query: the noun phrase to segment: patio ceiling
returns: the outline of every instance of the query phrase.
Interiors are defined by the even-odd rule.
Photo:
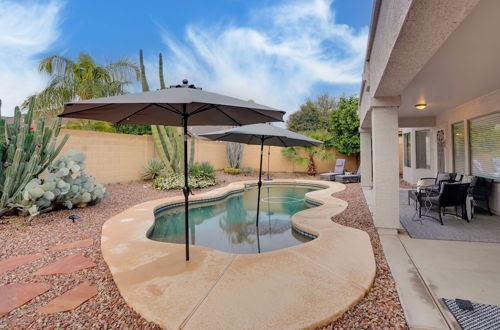
[[[497,16],[500,11],[500,1],[494,0],[482,0],[456,30],[449,37],[407,86],[401,95],[400,117],[433,117],[443,112],[500,88],[500,21]],[[418,103],[427,103],[428,107],[424,110],[416,110],[414,106]]]

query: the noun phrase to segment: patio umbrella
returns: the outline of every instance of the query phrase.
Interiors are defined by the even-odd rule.
[[[189,222],[188,203],[190,190],[188,184],[187,130],[187,125],[226,125],[237,126],[256,123],[282,121],[284,112],[262,105],[214,93],[208,92],[189,84],[186,79],[181,85],[174,85],[167,89],[148,92],[128,94],[67,103],[65,104],[63,113],[58,116],[63,117],[104,121],[121,124],[140,124],[178,126],[183,127],[184,137],[184,183],[183,192],[185,199],[185,230],[186,260],[189,260]]]
[[[231,142],[236,142],[255,145],[260,145],[260,163],[259,170],[258,191],[257,206],[256,227],[259,223],[260,197],[262,182],[262,171],[263,149],[264,145],[285,147],[300,146],[304,147],[321,145],[322,142],[294,132],[267,124],[254,124],[200,135],[211,140],[215,140]]]

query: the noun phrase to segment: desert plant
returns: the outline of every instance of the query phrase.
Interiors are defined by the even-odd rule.
[[[170,173],[166,175],[158,177],[153,181],[153,186],[158,189],[163,190],[177,189],[181,189],[184,185],[184,177],[182,174]],[[215,175],[211,177],[190,175],[188,178],[188,184],[191,189],[199,188],[203,188],[217,184],[217,180]]]
[[[252,175],[254,173],[254,169],[251,167],[245,167],[243,170],[244,175],[247,176]]]
[[[323,160],[331,160],[335,158],[335,156],[329,149],[329,143],[326,143],[331,140],[329,133],[324,131],[322,132],[315,132],[307,133],[306,135],[312,138],[317,140],[327,142],[319,146],[313,147],[288,147],[282,149],[282,153],[285,157],[289,158],[299,165],[303,166],[307,166],[307,175],[316,175],[317,173],[315,161],[316,157]]]
[[[30,180],[44,171],[53,161],[69,138],[68,133],[63,137],[59,144],[56,142],[59,135],[61,120],[59,119],[53,120],[50,126],[46,126],[44,118],[39,119],[35,125],[33,121],[33,109],[31,106],[24,117],[23,123],[21,120],[21,113],[19,107],[16,107],[12,124],[6,124],[4,119],[0,119],[0,188],[1,192],[0,203],[0,216],[1,216],[13,210],[12,204],[17,203],[21,201],[21,193]]]
[[[93,98],[124,94],[126,86],[139,78],[139,70],[136,65],[125,58],[121,60],[102,66],[97,64],[91,56],[82,52],[75,61],[69,58],[58,55],[49,56],[41,60],[39,66],[39,71],[45,73],[50,76],[50,80],[44,90],[27,98],[23,106],[31,105],[35,111],[40,112],[46,115],[52,115],[57,114],[62,110],[64,103],[76,100],[87,100]]]
[[[215,175],[215,171],[213,166],[208,162],[204,162],[200,163],[195,163],[189,166],[189,173],[190,175],[206,177],[212,177]]]
[[[147,180],[151,179],[153,180],[157,177],[161,175],[161,173],[164,169],[165,168],[163,162],[157,159],[150,159],[147,163],[141,170],[141,174],[142,178]]]
[[[225,169],[224,167],[224,173],[232,175],[237,175],[241,174],[241,169],[239,168],[226,167]]]
[[[94,184],[95,178],[84,174],[86,154],[70,150],[56,161],[48,168],[49,172],[44,179],[35,178],[28,183],[22,193],[23,200],[14,206],[22,213],[20,214],[33,216],[54,210],[64,208],[83,207],[94,204],[98,202],[107,195],[105,188],[99,184]]]
[[[179,134],[177,128],[168,126],[155,125],[151,125],[151,132],[153,136],[153,140],[155,145],[155,149],[166,170],[174,172],[179,172],[183,161],[183,138],[181,134]],[[140,51],[140,71],[142,90],[144,92],[149,90],[149,86],[147,81],[142,49]],[[163,61],[160,53],[159,60],[159,69],[160,85],[161,89],[167,88],[165,86],[163,72]],[[189,162],[191,165],[194,161],[195,144],[192,138],[191,147],[191,154]]]
[[[226,145],[226,153],[228,161],[229,164],[231,168],[240,168],[240,166],[242,159],[244,147],[244,145],[240,143],[230,142],[229,141]]]

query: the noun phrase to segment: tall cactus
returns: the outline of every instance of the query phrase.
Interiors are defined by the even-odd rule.
[[[177,128],[168,126],[151,125],[152,134],[155,145],[155,149],[160,159],[164,164],[166,169],[173,172],[177,172],[180,171],[183,160],[183,154],[182,150],[183,146],[183,141],[182,136],[178,133]],[[140,50],[140,63],[142,90],[144,91],[149,91],[149,87],[146,76],[142,50]],[[160,89],[165,89],[166,87],[164,79],[162,54],[160,52],[159,57],[159,71]],[[194,143],[194,137],[191,140],[191,149],[190,164],[194,163],[194,152],[195,148]]]
[[[31,105],[21,124],[21,112],[18,106],[15,109],[15,115],[11,124],[6,124],[5,119],[0,119],[0,189],[1,193],[0,202],[0,217],[12,209],[11,204],[20,201],[22,191],[26,185],[32,178],[36,177],[46,169],[53,161],[69,138],[68,134],[65,135],[59,144],[57,144],[57,138],[60,132],[61,120],[60,118],[53,120],[50,126],[45,126],[45,118],[38,119],[34,129],[33,124],[33,110]]]

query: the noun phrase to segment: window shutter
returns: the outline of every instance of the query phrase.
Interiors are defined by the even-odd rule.
[[[453,168],[456,173],[461,174],[465,174],[465,153],[464,130],[464,123],[460,122],[452,125],[453,135]]]
[[[405,167],[411,167],[411,133],[406,133],[403,135],[404,141],[404,163]]]
[[[500,181],[500,113],[496,113],[491,115],[481,117],[476,119],[470,120],[470,129],[469,127],[470,139],[471,167],[473,176],[474,175],[491,178]]]
[[[416,131],[416,168],[430,169],[430,131],[426,130]]]

